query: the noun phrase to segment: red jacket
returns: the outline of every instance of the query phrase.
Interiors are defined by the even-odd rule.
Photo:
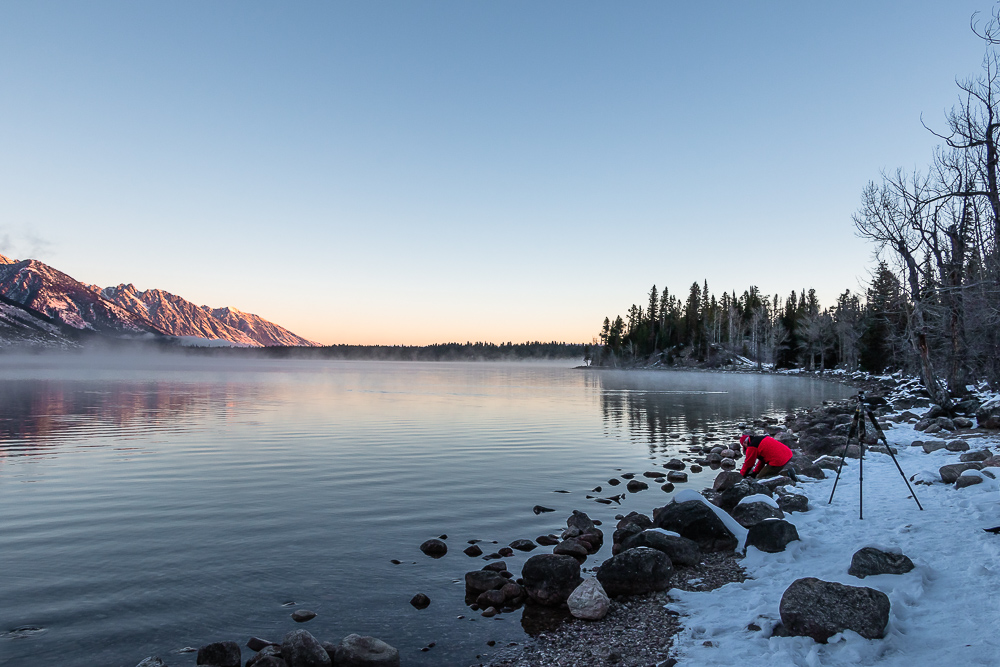
[[[752,467],[755,475],[765,464],[777,467],[783,466],[789,462],[793,456],[792,450],[784,444],[769,436],[753,436],[745,450],[746,460],[740,472],[745,477]]]

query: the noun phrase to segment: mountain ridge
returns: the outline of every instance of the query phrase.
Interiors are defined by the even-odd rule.
[[[170,336],[228,342],[235,346],[251,347],[286,346],[318,347],[319,345],[259,316],[230,307],[214,308],[199,306],[181,297],[159,289],[138,290],[131,282],[105,288],[81,282],[47,264],[34,259],[17,260],[0,254],[0,337],[15,343],[27,340],[39,344],[67,344],[66,336],[74,331],[90,331],[107,336],[131,338]],[[9,311],[12,306],[20,307],[24,312]],[[16,332],[20,328],[25,329],[24,336]],[[69,326],[69,331],[56,325]],[[42,316],[32,318],[30,312]]]

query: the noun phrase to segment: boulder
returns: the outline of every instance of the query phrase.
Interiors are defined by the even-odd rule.
[[[579,585],[570,595],[567,600],[567,605],[571,614],[575,617],[586,620],[599,620],[605,617],[610,607],[610,599],[598,579],[594,578],[589,578]]]
[[[663,464],[663,467],[669,470],[680,471],[684,470],[686,466],[683,462],[678,459],[670,459],[667,463]]]
[[[295,611],[291,614],[291,618],[298,623],[302,623],[311,620],[317,616],[316,612],[309,610],[304,609],[300,609]]]
[[[713,491],[722,492],[730,488],[743,480],[742,476],[739,472],[733,471],[722,471],[717,476],[713,484]]]
[[[974,423],[972,420],[966,417],[955,417],[953,420],[955,426],[960,429],[969,429],[973,427]]]
[[[940,426],[942,430],[952,431],[956,430],[956,426],[952,419],[945,417],[940,417],[935,420],[936,425]]]
[[[580,534],[586,533],[595,529],[596,527],[592,519],[585,513],[578,510],[574,510],[566,522],[568,528],[574,528],[578,530]]]
[[[807,496],[797,494],[787,493],[778,497],[777,501],[780,509],[785,512],[806,512],[809,508]]]
[[[902,554],[886,552],[874,547],[864,547],[853,555],[848,574],[860,578],[882,574],[893,574],[897,575],[907,573],[913,569],[914,565],[908,557]]]
[[[815,460],[814,464],[823,469],[836,472],[841,466],[842,457],[837,456],[824,455]]]
[[[746,544],[768,553],[775,553],[783,551],[790,542],[800,540],[796,529],[793,524],[781,519],[767,519],[749,528]]]
[[[938,450],[946,448],[948,442],[941,440],[930,440],[928,441],[924,441],[921,446],[925,453],[931,453]]]
[[[464,551],[465,554],[471,557],[477,557],[482,555],[483,553],[482,549],[477,545],[474,544],[466,548]]]
[[[430,604],[430,600],[429,597],[422,593],[418,593],[411,598],[410,604],[418,610],[427,608]]]
[[[736,521],[745,528],[749,528],[767,519],[780,519],[784,518],[784,513],[779,509],[765,502],[742,502],[733,509],[731,514]]]
[[[673,502],[654,511],[654,526],[676,533],[697,543],[701,552],[731,551],[737,548],[738,540],[711,508],[697,499],[680,503]]]
[[[627,491],[631,493],[636,493],[645,490],[649,488],[647,483],[633,479],[629,481],[626,486]]]
[[[770,492],[774,492],[779,486],[793,486],[797,483],[785,475],[778,475],[778,476],[762,479],[758,483]]]
[[[216,667],[241,667],[241,651],[239,646],[236,642],[230,641],[216,642],[203,646],[198,649],[196,661],[196,665],[212,665]]]
[[[949,484],[955,483],[963,471],[972,469],[979,470],[983,467],[983,463],[977,462],[966,462],[946,465],[939,468],[939,472],[942,482]]]
[[[970,446],[967,441],[961,439],[957,439],[948,442],[945,447],[947,451],[954,452],[965,452],[969,450]]]
[[[471,595],[475,595],[487,591],[501,588],[508,580],[500,575],[497,571],[489,570],[479,570],[465,573],[466,594]]]
[[[319,641],[310,633],[303,629],[292,631],[286,634],[282,643],[281,656],[288,667],[331,667],[332,663],[330,657]]]
[[[424,554],[434,558],[439,558],[445,555],[448,549],[446,544],[443,540],[436,539],[430,539],[421,544],[419,548]]]
[[[633,511],[619,520],[616,528],[621,529],[631,524],[638,526],[640,530],[644,530],[653,527],[652,521],[648,516],[634,511]]]
[[[817,479],[825,479],[825,474],[822,469],[818,466],[807,456],[799,452],[795,452],[788,465],[794,470],[797,475],[809,477]]]
[[[761,494],[770,496],[773,492],[754,480],[744,480],[724,491],[719,495],[716,504],[725,511],[730,512],[734,509],[743,498],[753,495]]]
[[[288,667],[286,662],[276,654],[258,654],[254,659],[252,663],[249,660],[246,667]]]
[[[569,555],[579,559],[586,559],[590,552],[589,544],[586,545],[577,538],[572,538],[563,541],[553,548],[553,554]]]
[[[675,471],[670,471],[667,475],[667,481],[674,483],[683,483],[688,481],[688,477],[687,473],[683,472]]]
[[[646,547],[636,547],[627,550],[605,561],[598,570],[597,578],[609,596],[636,595],[665,590],[669,588],[673,572],[673,567],[668,555],[658,550]]]
[[[246,667],[287,667],[287,664],[282,657],[281,646],[268,646],[246,661]],[[329,653],[326,643],[323,643],[324,649]]]
[[[252,650],[258,652],[269,646],[276,646],[280,648],[280,644],[256,637],[252,637],[247,641],[246,646]]]
[[[1000,427],[1000,395],[984,403],[976,410],[975,414],[978,425],[981,428],[995,429]]]
[[[338,667],[399,667],[400,663],[399,651],[382,640],[373,637],[351,634],[344,638],[336,650],[334,663]]]
[[[980,462],[985,461],[992,457],[992,452],[988,449],[980,449],[982,450],[969,451],[962,454],[960,458],[960,462]]]
[[[636,547],[646,547],[656,549],[666,554],[674,566],[696,567],[701,561],[701,553],[697,543],[689,539],[673,535],[668,535],[658,530],[650,530],[627,536],[620,544],[618,553]]]
[[[808,636],[821,643],[825,643],[833,635],[846,630],[851,630],[868,639],[883,638],[889,618],[890,602],[885,593],[866,587],[851,587],[810,577],[796,580],[784,591],[779,608],[782,623],[786,631],[792,636]]]
[[[977,475],[966,475],[962,474],[955,482],[955,488],[960,489],[975,485],[983,482],[983,478]]]
[[[526,561],[522,569],[523,585],[528,596],[535,602],[542,605],[551,606],[562,604],[582,581],[579,562],[573,556],[554,554],[540,554],[531,557]]]
[[[517,550],[526,552],[537,548],[537,546],[533,541],[526,539],[517,539],[510,543],[510,547]]]

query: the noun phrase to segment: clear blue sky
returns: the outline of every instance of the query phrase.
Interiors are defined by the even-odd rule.
[[[228,305],[266,317],[323,343],[424,343],[451,340],[591,340],[604,320],[643,300],[652,283],[681,293],[706,278],[713,293],[758,285],[766,294],[815,287],[826,306],[844,289],[860,290],[871,263],[871,248],[855,237],[851,219],[863,187],[884,168],[927,166],[935,140],[920,126],[920,115],[937,127],[957,97],[954,79],[977,74],[984,49],[967,27],[973,11],[990,12],[991,3],[965,1],[734,2],[489,2],[7,2],[0,9],[0,254],[42,260],[87,283],[165,289],[203,305]]]

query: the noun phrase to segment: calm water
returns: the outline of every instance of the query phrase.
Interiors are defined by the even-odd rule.
[[[485,564],[461,553],[469,539],[508,542],[560,530],[574,508],[612,525],[615,513],[652,510],[671,498],[657,487],[625,498],[621,506],[598,504],[584,497],[599,483],[610,496],[609,477],[651,469],[712,433],[730,439],[739,421],[849,395],[840,385],[799,378],[672,372],[605,372],[574,370],[568,364],[314,362],[260,361],[242,364],[193,358],[99,359],[77,356],[17,359],[0,356],[0,665],[133,666],[146,656],[159,655],[171,665],[195,665],[195,654],[178,652],[185,647],[255,635],[278,641],[290,629],[305,627],[319,638],[335,641],[352,632],[379,636],[400,649],[404,665],[468,665],[491,654],[486,642],[524,641],[519,612],[485,620],[463,605],[463,573]],[[421,541],[447,533],[450,553],[437,561],[418,550]],[[290,620],[291,602],[320,614],[304,627]],[[420,612],[407,603],[418,591],[429,595],[433,604]],[[687,485],[702,489],[714,473],[701,473]],[[585,565],[597,565],[611,553],[609,544]],[[507,561],[516,573],[528,555],[518,554]],[[535,516],[530,509],[538,503],[558,511]]]

